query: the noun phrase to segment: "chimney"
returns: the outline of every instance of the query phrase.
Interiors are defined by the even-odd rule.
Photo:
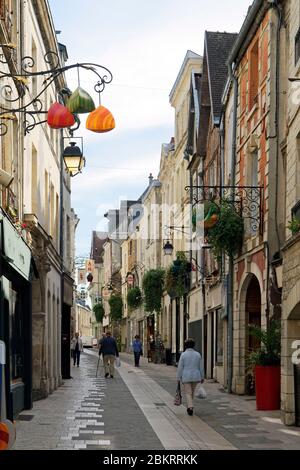
[[[151,186],[154,178],[153,177],[152,173],[150,173],[149,178],[149,186]]]

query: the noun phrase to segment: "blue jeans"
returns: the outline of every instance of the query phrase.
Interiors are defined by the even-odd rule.
[[[78,350],[74,350],[73,353],[73,357],[74,367],[77,360],[77,366],[79,366],[80,358],[80,351]]]
[[[141,353],[139,352],[134,352],[135,366],[139,366],[140,357]]]

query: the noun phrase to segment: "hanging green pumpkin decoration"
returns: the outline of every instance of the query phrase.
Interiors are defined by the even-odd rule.
[[[95,110],[95,105],[93,100],[91,96],[83,89],[79,86],[78,87],[72,94],[68,100],[67,105],[67,107],[71,113],[76,114],[82,114],[91,112]]]

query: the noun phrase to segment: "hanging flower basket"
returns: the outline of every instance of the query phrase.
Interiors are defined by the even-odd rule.
[[[163,269],[151,269],[144,274],[143,281],[143,286],[145,306],[145,310],[151,313],[155,311],[160,314],[161,308],[161,301],[163,293],[164,277],[165,273]]]
[[[185,256],[178,253],[177,258],[173,263],[168,269],[166,273],[165,280],[165,287],[168,293],[171,298],[181,297],[188,291],[189,285],[189,273],[191,269],[191,266],[186,259]]]
[[[92,98],[85,90],[80,87],[78,87],[72,94],[68,100],[67,103],[67,107],[71,113],[78,114],[82,114],[91,112],[95,110],[95,106],[94,102]]]
[[[123,302],[122,298],[120,294],[112,294],[110,298],[109,297],[110,314],[112,321],[118,321],[122,319],[123,313]]]
[[[108,109],[103,106],[99,106],[97,109],[90,113],[87,119],[86,124],[86,128],[91,131],[98,133],[103,133],[111,131],[115,128],[115,122],[114,118],[112,114]]]
[[[93,310],[94,311],[97,323],[103,323],[103,320],[105,315],[105,311],[103,305],[101,303],[97,303],[99,304],[94,305]]]
[[[127,296],[127,303],[130,310],[134,310],[138,308],[142,305],[143,301],[142,293],[139,287],[137,286],[132,288],[131,287],[128,291]]]
[[[236,212],[234,204],[231,202],[226,200],[222,200],[219,205],[220,209],[217,221],[207,232],[207,241],[212,246],[213,254],[219,259],[224,251],[228,256],[232,256],[236,254],[241,246],[243,241],[244,225],[243,218]]]
[[[50,107],[48,111],[47,118],[47,122],[49,126],[54,129],[58,129],[72,127],[75,123],[75,119],[72,113],[64,106],[57,102],[54,102]]]

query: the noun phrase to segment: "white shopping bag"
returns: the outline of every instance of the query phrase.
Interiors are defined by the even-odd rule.
[[[204,399],[207,398],[207,394],[204,388],[201,384],[198,384],[196,387],[194,396],[198,398]]]
[[[116,359],[116,367],[120,367],[121,366],[121,362],[118,356]]]

